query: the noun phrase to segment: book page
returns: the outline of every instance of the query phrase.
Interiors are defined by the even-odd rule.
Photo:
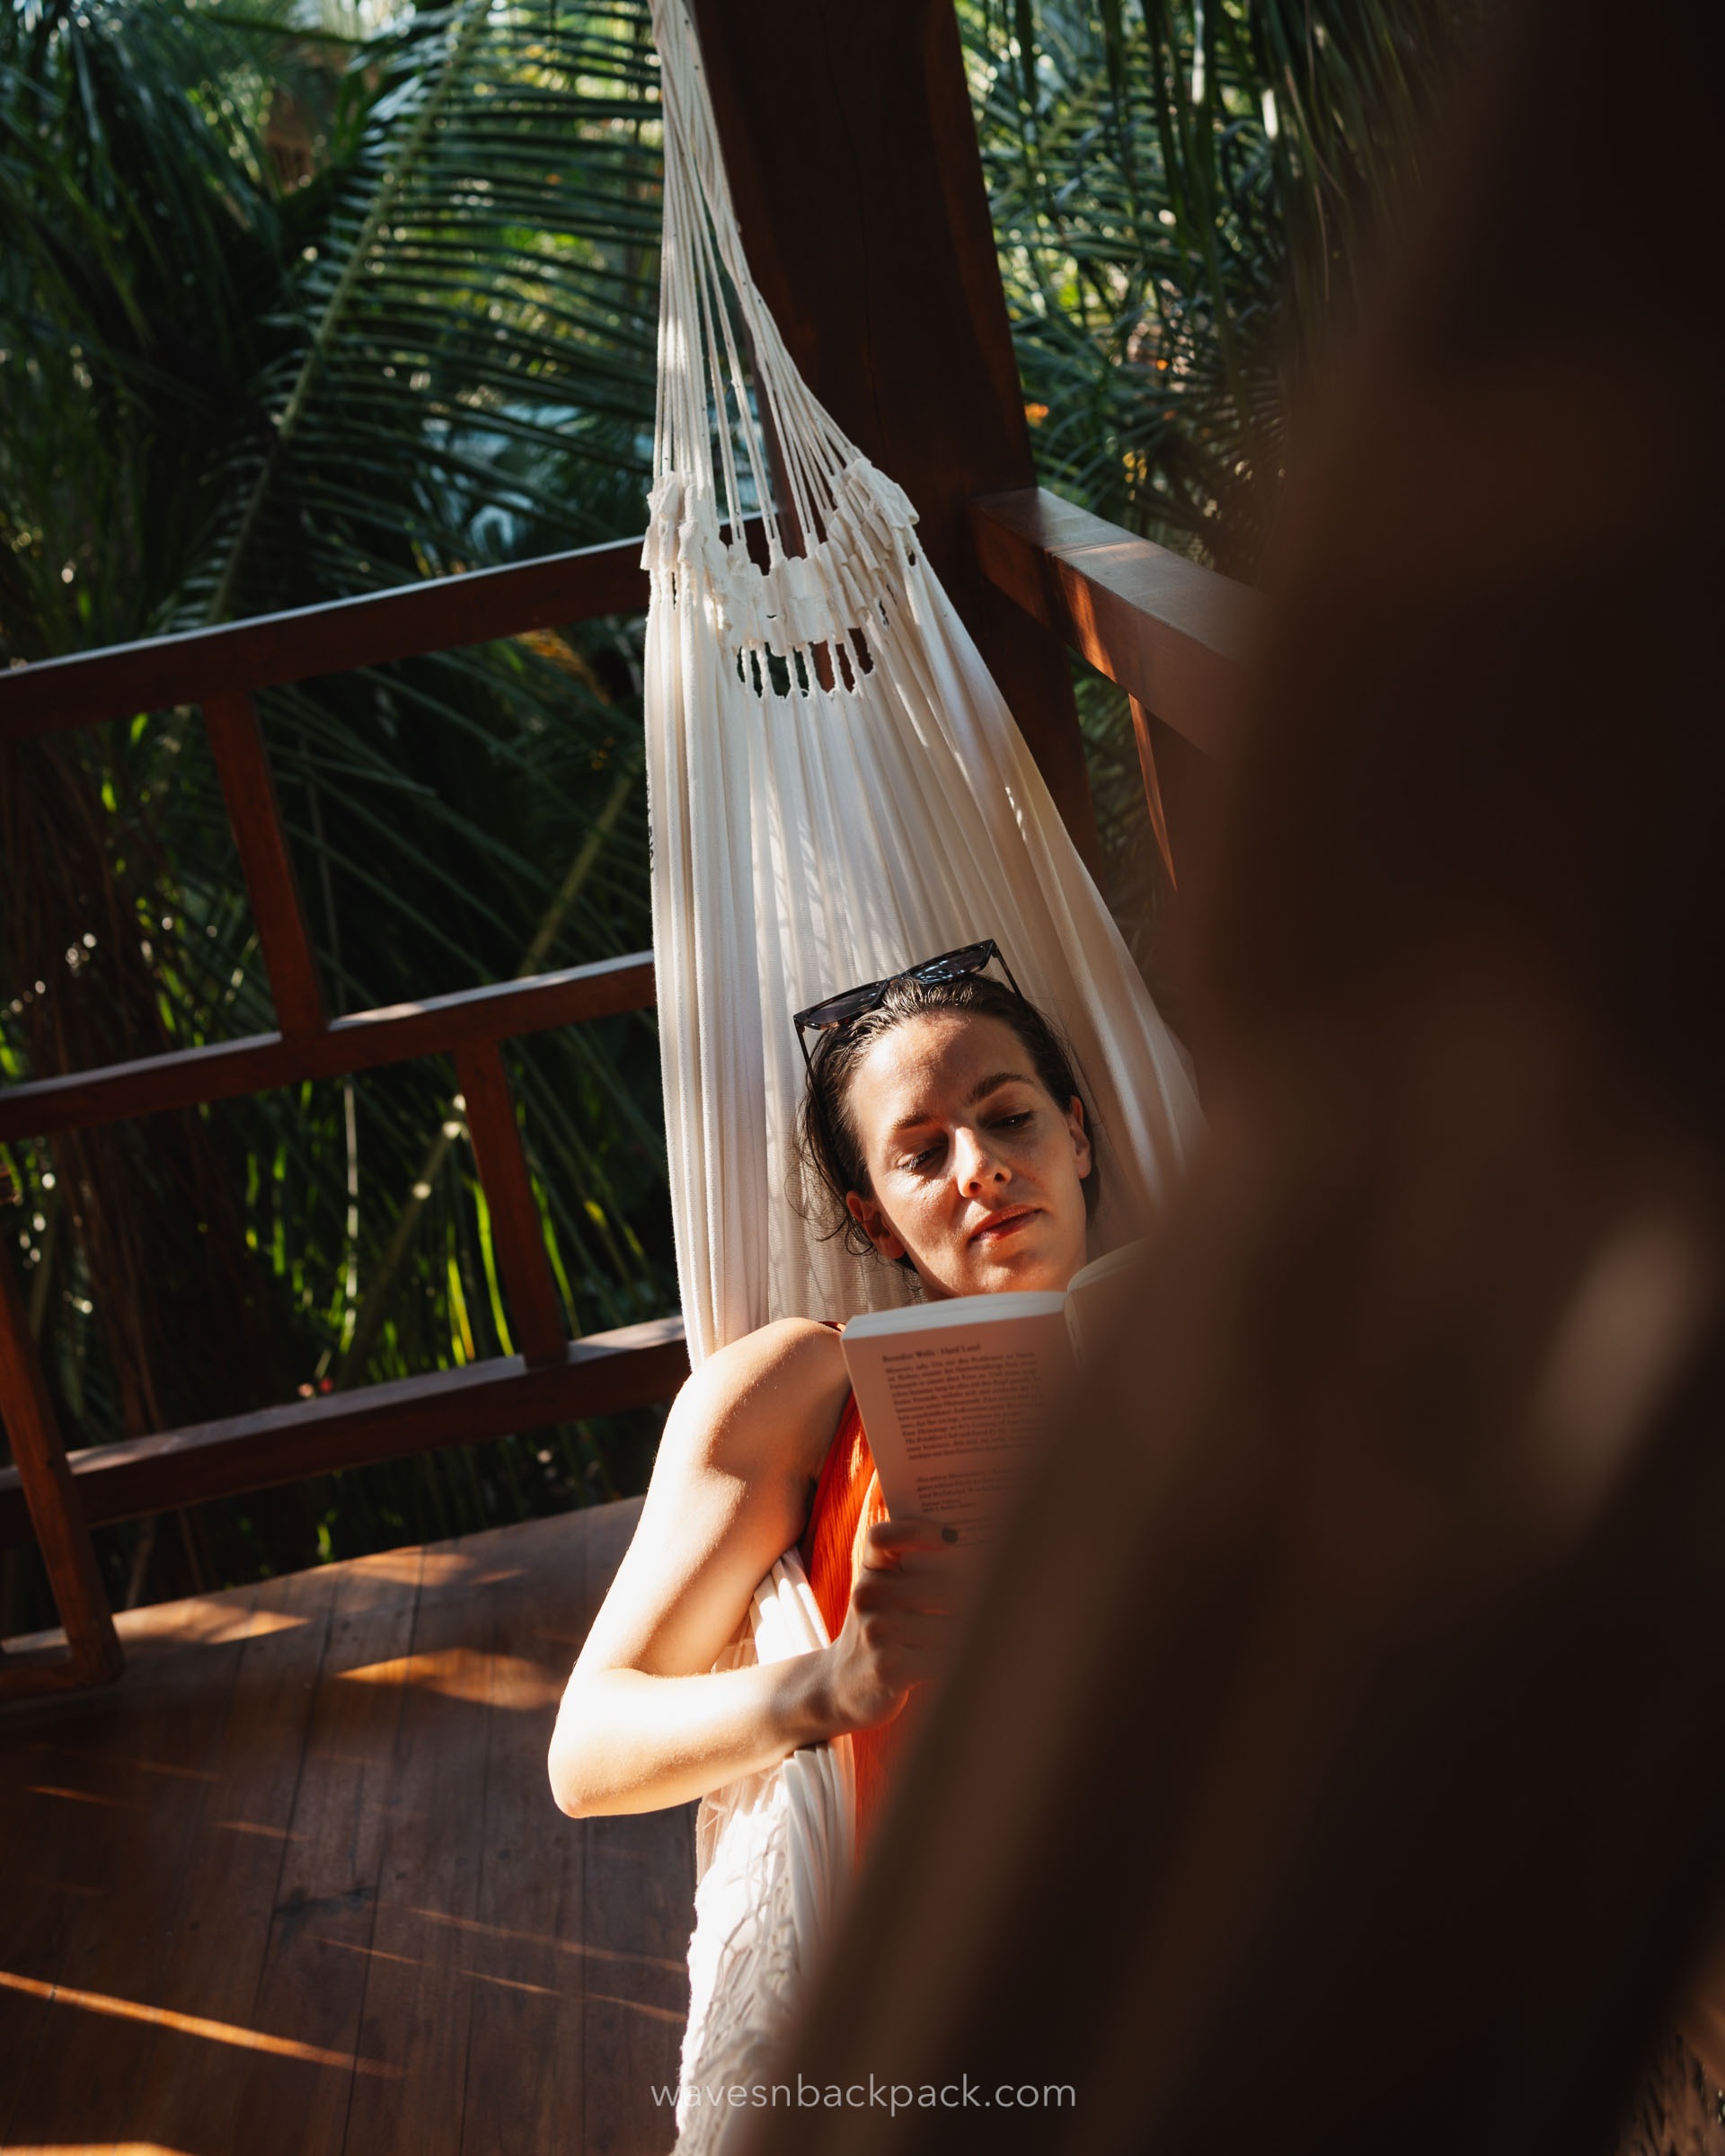
[[[957,1526],[963,1541],[983,1540],[1008,1501],[1027,1449],[1075,1383],[1075,1368],[1060,1295],[1014,1295],[1015,1313],[1004,1309],[1007,1297],[979,1297],[942,1305],[942,1321],[929,1324],[926,1312],[874,1314],[846,1328],[846,1359],[889,1513],[920,1513]],[[889,1330],[889,1321],[915,1315],[923,1324]]]

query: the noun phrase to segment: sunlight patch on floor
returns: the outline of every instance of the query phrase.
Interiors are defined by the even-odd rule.
[[[415,1906],[410,1913],[430,1923],[452,1927],[482,1937],[551,1948],[558,1952],[608,1962],[631,1963],[659,1968],[682,1975],[686,1966],[686,1960],[636,1952],[609,1949],[553,1936],[492,1924],[430,1909]]]
[[[184,2014],[137,2001],[42,1981],[0,1970],[0,1989],[99,2015],[164,2028],[175,2032],[248,2050],[383,2079],[400,2080],[403,2071],[382,2062],[313,2046],[208,2018]]]
[[[403,1685],[426,1690],[442,1697],[517,1710],[537,1710],[554,1703],[562,1696],[562,1685],[543,1668],[519,1657],[489,1655],[473,1648],[458,1647],[374,1663],[340,1673],[341,1681],[385,1685]]]

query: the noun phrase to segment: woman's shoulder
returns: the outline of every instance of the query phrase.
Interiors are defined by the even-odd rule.
[[[774,1321],[714,1352],[703,1365],[702,1375],[712,1391],[739,1403],[752,1401],[780,1415],[813,1409],[827,1416],[829,1429],[848,1394],[849,1383],[840,1336],[836,1329],[808,1319],[790,1318]]]
[[[748,1475],[765,1464],[765,1454],[797,1475],[817,1473],[851,1391],[838,1331],[814,1321],[792,1318],[774,1321],[715,1351],[704,1360],[679,1401],[682,1418],[710,1463]]]

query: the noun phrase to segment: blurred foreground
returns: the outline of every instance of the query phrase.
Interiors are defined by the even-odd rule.
[[[1507,24],[1495,78],[1419,251],[1309,455],[1283,542],[1279,623],[1194,920],[1188,985],[1214,1127],[1209,1156],[1157,1232],[1135,1325],[1098,1397],[1051,1437],[956,1680],[883,1832],[786,2070],[818,2087],[1071,2089],[1071,2102],[756,2112],[735,2145],[765,2152],[959,2146],[1572,2156],[1616,2147],[1647,2062],[1663,2060],[1628,2147],[1716,2146],[1705,2089],[1725,2068],[1705,2001],[1680,2004],[1712,1926],[1725,1858],[1725,1334],[1720,1326],[1725,1066],[1716,990],[1725,905],[1716,829],[1725,773],[1714,629],[1721,581],[1721,429],[1697,263],[1710,254],[1709,110],[1721,31],[1670,4],[1640,11],[1632,90],[1606,9],[1543,3]],[[1632,405],[1601,337],[1602,277],[1639,253]],[[1623,148],[1607,187],[1587,181],[1606,140]],[[1705,2061],[1663,2034],[1679,2010]]]

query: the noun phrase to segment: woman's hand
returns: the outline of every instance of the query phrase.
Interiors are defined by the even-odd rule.
[[[862,1566],[839,1635],[827,1650],[826,1714],[834,1733],[870,1727],[891,1720],[902,1710],[910,1688],[942,1674],[954,1642],[961,1586],[955,1531],[930,1518],[910,1517],[874,1524],[868,1528]]]

